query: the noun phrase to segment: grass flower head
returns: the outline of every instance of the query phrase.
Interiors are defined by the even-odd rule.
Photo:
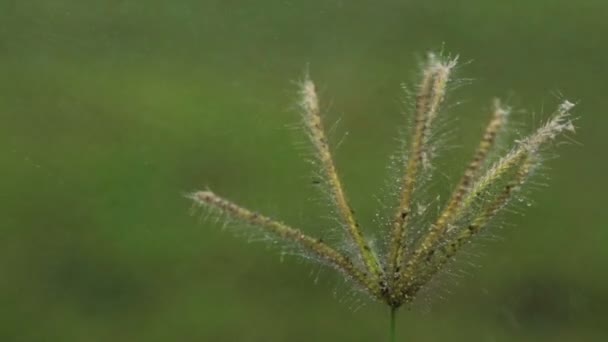
[[[385,232],[386,249],[377,251],[365,236],[350,205],[333,158],[326,134],[315,84],[307,75],[299,86],[299,105],[304,127],[314,151],[326,191],[330,196],[337,217],[344,231],[345,245],[353,248],[337,248],[320,239],[308,235],[299,229],[236,204],[208,190],[191,193],[190,198],[199,206],[219,214],[225,218],[264,232],[338,271],[353,282],[354,286],[374,299],[384,302],[394,310],[413,301],[419,293],[445,266],[460,250],[486,228],[501,211],[515,198],[544,160],[543,155],[544,149],[565,133],[575,131],[571,116],[572,102],[562,102],[549,119],[529,136],[513,141],[509,150],[500,157],[492,157],[500,152],[497,142],[507,129],[510,110],[498,100],[494,101],[485,130],[464,172],[436,216],[419,220],[416,208],[422,205],[425,189],[422,185],[430,172],[437,172],[432,165],[435,148],[433,138],[447,90],[453,79],[452,73],[457,64],[457,58],[444,58],[430,53],[423,67],[420,79],[415,89],[407,147],[399,159],[402,163],[399,177],[390,181],[398,196],[389,229],[375,229]]]

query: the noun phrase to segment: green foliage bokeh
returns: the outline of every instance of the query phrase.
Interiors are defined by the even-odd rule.
[[[299,122],[294,106],[296,81],[307,67],[318,84],[328,111],[327,123],[341,120],[331,138],[335,144],[346,136],[336,153],[337,163],[353,203],[369,234],[374,234],[374,217],[401,121],[400,82],[413,80],[421,55],[432,49],[458,53],[466,63],[458,74],[474,81],[454,93],[450,101],[465,100],[448,113],[456,119],[451,143],[457,146],[442,172],[457,175],[480,133],[493,95],[508,98],[513,105],[541,114],[524,122],[533,125],[557,103],[556,92],[578,103],[577,143],[561,146],[541,181],[551,185],[534,192],[525,215],[508,214],[508,225],[481,242],[452,271],[466,276],[447,277],[423,303],[399,315],[398,334],[409,341],[604,341],[608,336],[608,276],[606,272],[608,231],[605,205],[608,166],[605,137],[608,127],[605,102],[608,56],[607,1],[416,1],[394,0],[370,1],[231,1],[215,0],[193,1],[22,1],[0,0],[0,237],[0,341],[378,341],[386,339],[389,312],[382,305],[351,298],[348,288],[334,274],[292,257],[280,262],[279,251],[220,230],[221,225],[189,215],[190,203],[183,194],[209,186],[220,194],[317,235],[324,232],[326,209],[311,185],[311,167],[305,162],[304,135],[290,128]]]

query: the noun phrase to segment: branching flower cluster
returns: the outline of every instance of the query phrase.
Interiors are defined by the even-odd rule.
[[[565,132],[573,132],[574,128],[570,114],[573,104],[567,101],[561,103],[551,117],[531,135],[513,142],[509,151],[499,158],[489,158],[499,151],[497,142],[504,133],[510,110],[495,99],[488,124],[468,166],[436,217],[421,227],[420,220],[413,219],[417,214],[415,208],[420,205],[423,179],[430,172],[434,148],[432,138],[436,124],[457,60],[430,54],[423,67],[421,77],[416,87],[408,145],[400,159],[402,163],[400,177],[391,183],[399,195],[387,234],[387,248],[383,251],[375,250],[364,236],[351,208],[333,160],[322,119],[318,96],[314,83],[307,76],[300,84],[300,109],[304,124],[324,178],[324,182],[345,233],[346,243],[351,249],[334,248],[324,241],[307,235],[298,229],[240,206],[207,190],[189,195],[196,204],[222,215],[229,220],[239,222],[263,231],[337,270],[364,292],[394,309],[412,301],[423,287],[468,243],[486,227],[495,217],[520,191],[543,160],[542,154],[544,148]],[[414,237],[410,236],[413,231],[423,231]]]

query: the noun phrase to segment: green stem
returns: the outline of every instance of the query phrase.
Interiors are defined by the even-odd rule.
[[[393,307],[391,307],[390,312],[390,329],[389,334],[390,338],[390,342],[395,342],[396,340],[396,316],[397,308]]]

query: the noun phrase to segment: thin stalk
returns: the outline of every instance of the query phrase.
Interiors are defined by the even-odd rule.
[[[390,342],[395,342],[396,340],[396,316],[397,308],[395,307],[391,307],[390,312],[390,316],[389,339]]]

